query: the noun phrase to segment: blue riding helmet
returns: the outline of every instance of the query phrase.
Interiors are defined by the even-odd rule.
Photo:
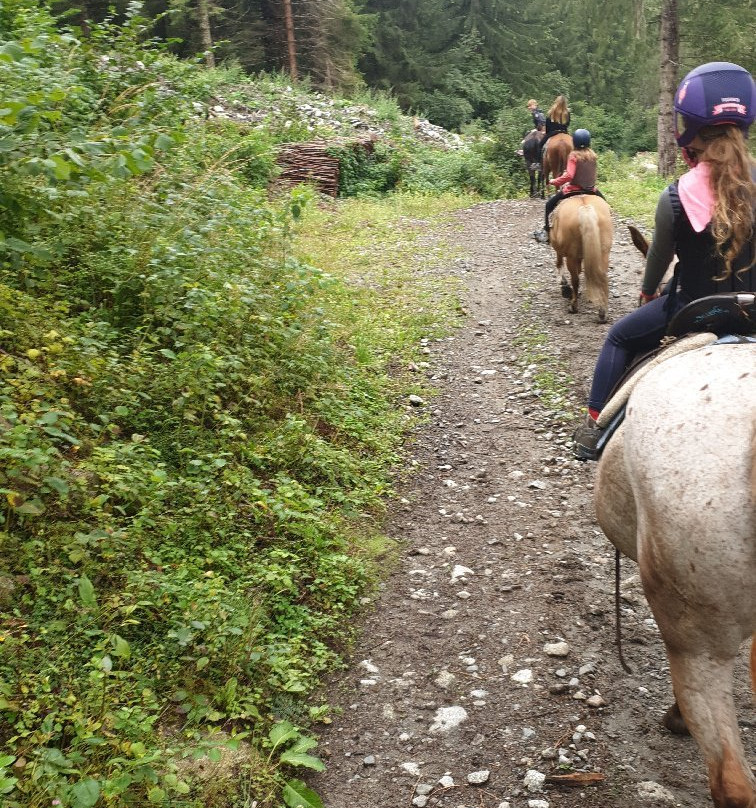
[[[679,146],[685,147],[692,141],[701,128],[714,125],[737,125],[746,136],[756,117],[756,84],[748,70],[736,64],[727,62],[712,62],[700,66],[689,72],[678,87],[674,102],[676,117],[675,136]]]
[[[575,149],[579,149],[588,148],[591,143],[591,133],[586,129],[577,129],[573,135],[573,145]]]

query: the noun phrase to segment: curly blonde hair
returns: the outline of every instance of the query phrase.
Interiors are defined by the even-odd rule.
[[[702,128],[698,134],[705,146],[701,159],[709,163],[711,187],[716,200],[711,222],[711,229],[717,248],[725,263],[725,269],[718,281],[732,275],[732,263],[748,242],[756,240],[756,226],[754,220],[754,209],[756,205],[756,183],[753,178],[752,169],[756,164],[750,156],[742,132],[736,126],[710,126]],[[749,265],[738,271],[747,271],[756,261],[755,256]],[[756,243],[753,253],[756,257]]]

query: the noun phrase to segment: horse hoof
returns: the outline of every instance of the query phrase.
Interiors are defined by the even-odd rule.
[[[569,299],[572,297],[572,291],[570,286],[566,284],[562,284],[561,289],[562,298]]]
[[[606,312],[602,310],[599,310],[598,315],[599,324],[600,323],[605,323],[607,318]]]
[[[690,735],[689,731],[681,714],[676,701],[666,712],[662,720],[662,724],[671,732],[678,735]]]
[[[571,304],[569,308],[569,312],[572,313],[576,313],[578,312],[578,308],[577,304]]]

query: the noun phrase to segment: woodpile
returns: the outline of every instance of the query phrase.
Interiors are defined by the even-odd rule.
[[[300,183],[313,183],[318,191],[334,197],[338,196],[340,167],[338,158],[328,154],[328,150],[348,148],[372,153],[376,138],[372,136],[358,139],[336,139],[286,144],[280,147],[277,161],[281,171],[275,182],[275,188],[289,188]]]

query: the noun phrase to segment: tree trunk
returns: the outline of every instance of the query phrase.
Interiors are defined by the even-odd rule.
[[[215,67],[215,60],[213,50],[213,42],[210,24],[209,5],[209,0],[197,0],[198,25],[200,33],[200,37],[205,59],[207,66],[211,68]]]
[[[663,0],[661,16],[660,51],[660,83],[659,112],[657,133],[658,147],[658,174],[665,177],[674,174],[677,151],[674,136],[674,96],[678,80],[678,56],[679,46],[677,0]]]
[[[283,0],[283,4],[287,39],[288,61],[290,75],[293,81],[298,78],[296,45],[292,9],[290,0]]]

